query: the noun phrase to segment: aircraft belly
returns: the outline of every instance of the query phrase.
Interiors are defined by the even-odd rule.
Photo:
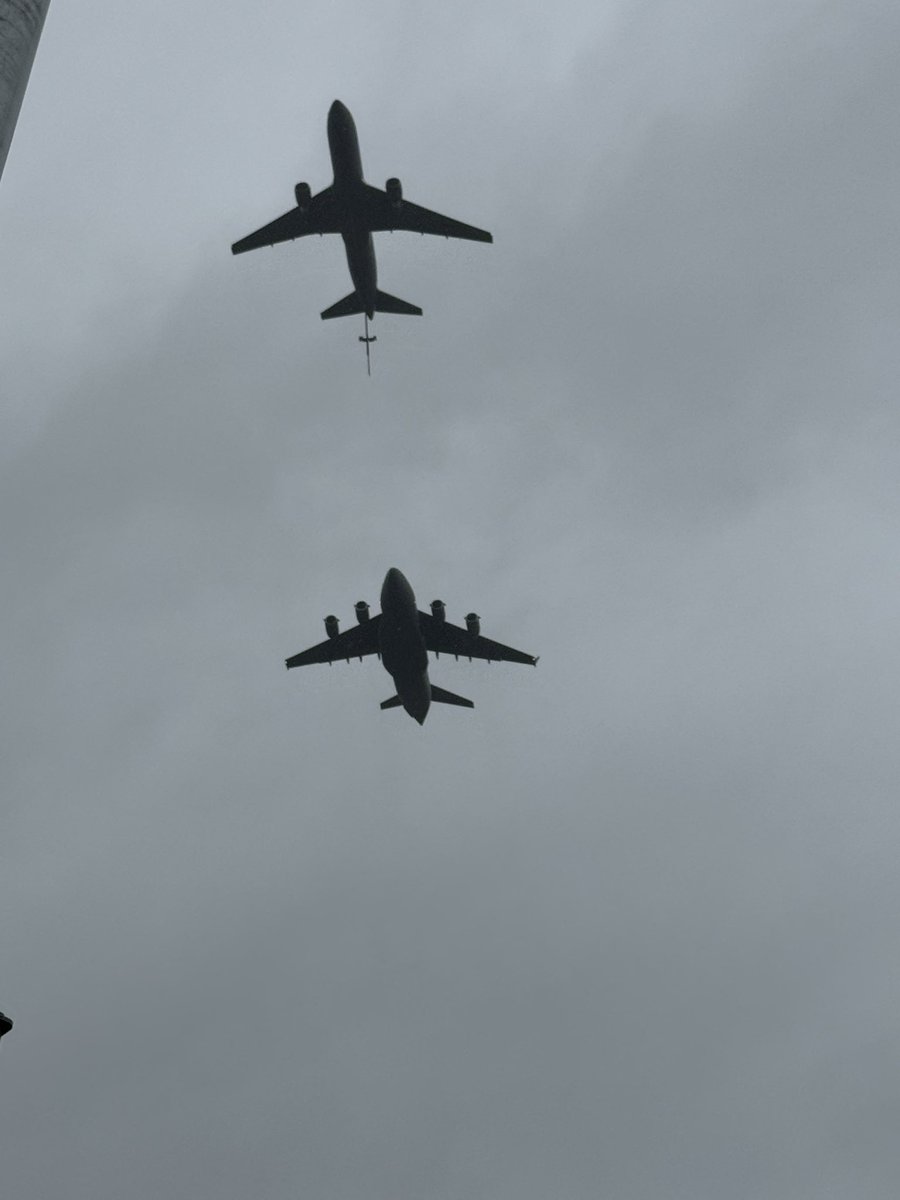
[[[420,631],[404,621],[389,618],[383,613],[379,628],[379,637],[382,660],[386,669],[395,678],[410,678],[418,676],[427,670],[427,651]]]
[[[409,679],[395,679],[397,693],[406,712],[419,722],[423,723],[429,709],[431,701],[431,688],[426,671]]]
[[[377,276],[374,252],[371,235],[367,231],[351,228],[343,232],[348,267],[355,289],[366,304],[367,309],[374,309],[377,287]]]
[[[381,594],[382,612],[378,630],[380,651],[384,666],[397,682],[398,695],[403,696],[403,687],[427,676],[428,657],[424,639],[420,628],[415,596],[407,580],[398,570],[392,568],[386,575]]]

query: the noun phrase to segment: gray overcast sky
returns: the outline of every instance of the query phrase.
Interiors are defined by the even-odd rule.
[[[288,1200],[895,1200],[900,1182],[899,738],[898,147],[900,8],[886,0],[413,5],[162,2],[149,6],[53,1],[0,190],[3,528],[0,885],[0,1005],[17,1023],[0,1050],[0,1189],[11,1200]],[[317,313],[350,290],[339,240],[316,239],[232,259],[229,244],[289,207],[295,181],[329,182],[325,118],[335,96],[355,113],[368,179],[399,175],[409,198],[494,231],[493,247],[398,235],[377,239],[381,287],[425,308],[422,319],[378,317],[374,375],[367,380],[354,320],[322,324]],[[376,662],[286,674],[282,658],[322,638],[322,615],[373,602],[389,565],[405,571],[423,604],[440,595],[453,620],[475,607],[487,634],[542,656],[539,669],[439,661],[433,680],[476,700],[475,712],[437,707],[424,727],[377,706],[394,689]]]

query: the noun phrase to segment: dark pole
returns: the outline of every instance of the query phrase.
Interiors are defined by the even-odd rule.
[[[0,175],[4,167],[50,0],[0,0]]]

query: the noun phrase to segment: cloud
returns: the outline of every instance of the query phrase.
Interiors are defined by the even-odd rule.
[[[894,319],[893,15],[874,5],[576,7],[540,18],[508,8],[423,14],[398,4],[371,16],[347,5],[316,19],[285,3],[264,26],[240,7],[112,21],[102,6],[75,22],[52,10],[3,186],[8,259],[4,367],[9,428],[3,459],[3,997],[16,1025],[0,1055],[5,1177],[10,1195],[167,1196],[573,1196],[890,1197],[896,1176],[890,1062],[898,992],[892,963],[896,746]],[[409,195],[496,232],[491,248],[387,236],[377,243],[382,286],[425,307],[422,320],[379,319],[373,376],[367,380],[352,322],[322,324],[316,314],[348,288],[340,247],[324,238],[233,261],[229,242],[288,204],[295,179],[327,182],[324,114],[335,95],[354,108],[372,181],[398,172]],[[476,700],[475,713],[441,709],[422,727],[376,705],[394,689],[377,662],[286,674],[283,658],[322,637],[321,616],[376,597],[388,566],[406,571],[422,603],[441,595],[454,617],[476,607],[487,633],[542,656],[537,670],[439,660],[433,679]],[[119,64],[105,86],[81,78],[95,58]]]

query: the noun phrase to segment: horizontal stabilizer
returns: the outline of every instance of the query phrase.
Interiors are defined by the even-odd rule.
[[[377,289],[376,296],[375,311],[404,315],[422,315],[422,309],[410,303],[381,291]]]
[[[400,707],[402,703],[398,695],[395,695],[381,703],[380,708],[383,710],[396,707]]]
[[[365,310],[364,303],[358,292],[354,291],[320,313],[321,319],[325,320],[363,313]],[[422,309],[401,299],[377,290],[374,311],[390,313],[401,315],[422,315]]]
[[[354,291],[325,310],[320,315],[323,320],[364,313],[364,306],[358,292]]]
[[[474,708],[474,702],[451,692],[431,684],[431,701],[441,703],[469,708]]]

